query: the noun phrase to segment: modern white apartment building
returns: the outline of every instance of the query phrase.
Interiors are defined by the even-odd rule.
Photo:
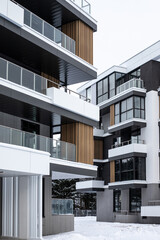
[[[93,63],[93,34],[97,29],[96,21],[92,17],[90,13],[91,7],[87,1],[63,0],[19,0],[15,1],[9,0],[0,0],[0,234],[1,238],[32,239],[42,239],[42,235],[54,234],[74,229],[74,218],[72,213],[70,203],[61,202],[62,213],[55,214],[52,198],[52,179],[93,177],[97,175],[97,167],[93,165],[93,151],[94,147],[93,132],[93,126],[96,126],[99,120],[99,108],[91,103],[89,99],[68,89],[68,85],[94,79],[98,76]]]
[[[160,157],[159,152],[160,144],[159,135],[160,131],[159,127],[160,109],[160,40],[154,44],[131,58],[118,66],[114,66],[99,75],[97,79],[91,81],[79,88],[78,92],[90,98],[92,103],[100,107],[100,117],[99,128],[94,128],[94,162],[98,167],[98,176],[97,180],[83,182],[77,183],[77,190],[82,191],[93,191],[97,192],[97,221],[110,221],[144,223],[160,223]]]

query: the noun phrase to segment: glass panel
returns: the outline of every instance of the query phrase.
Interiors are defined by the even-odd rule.
[[[119,103],[117,104],[115,104],[115,115],[119,114]]]
[[[12,144],[22,146],[22,132],[14,129],[12,129],[11,132],[12,132],[11,137],[12,135],[11,142]]]
[[[44,36],[45,36],[51,40],[54,41],[54,28],[50,25],[48,23],[44,22]]]
[[[24,24],[28,25],[29,26],[30,26],[30,22],[32,21],[30,21],[31,15],[31,13],[25,9],[24,10]]]
[[[108,93],[107,93],[102,96],[103,100],[104,101],[108,99]]]
[[[41,19],[35,15],[33,13],[32,16],[32,26],[31,27],[38,32],[42,34],[42,19]]]
[[[22,74],[22,86],[24,86],[31,89],[34,89],[34,74],[31,72],[27,70],[23,69]]]
[[[103,93],[109,92],[108,91],[108,78],[107,78],[103,80]]]
[[[57,29],[55,29],[55,41],[57,44],[61,44],[61,32]]]
[[[141,109],[144,109],[145,107],[145,103],[144,98],[141,98]]]
[[[36,149],[36,135],[31,133],[23,132],[23,146],[31,148]]]
[[[102,81],[101,81],[99,82],[98,83],[98,96],[102,95]]]
[[[47,80],[44,78],[38,75],[35,75],[35,89],[36,91],[41,93],[46,94],[46,92]]]
[[[6,60],[0,59],[0,77],[6,79],[6,75],[7,61]]]
[[[127,99],[127,110],[128,110],[133,108],[133,98],[131,97]]]
[[[135,116],[133,117],[138,118],[142,117],[140,115],[141,110],[137,109],[135,109]]]
[[[131,111],[127,111],[127,119],[129,119],[133,118],[133,110],[129,110]]]
[[[87,90],[86,88],[86,97],[89,99],[91,99],[91,88],[90,86]]]
[[[21,80],[20,82],[21,76],[21,68],[11,63],[8,63],[8,80],[18,84],[20,85],[20,84]]]
[[[119,117],[119,115],[116,115],[115,118],[115,124],[118,124],[120,122]]]
[[[136,97],[135,95],[134,100],[134,106],[135,108],[139,108],[140,110],[140,97]]]
[[[98,98],[98,104],[102,102],[103,100],[102,96]]]
[[[145,111],[143,110],[141,110],[141,118],[144,119],[145,119]]]
[[[122,114],[121,115],[121,122],[125,121],[127,119],[127,115],[126,112]]]
[[[5,127],[1,126],[0,127],[0,142],[6,143],[10,143],[10,128]]]
[[[121,102],[121,112],[125,112],[127,110],[126,101],[127,100],[125,100]]]

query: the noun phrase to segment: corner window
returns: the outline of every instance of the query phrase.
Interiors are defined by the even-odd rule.
[[[130,212],[140,212],[141,208],[141,189],[130,189],[130,201],[129,199],[130,203]]]
[[[145,102],[143,97],[135,96],[134,96],[120,102],[120,103],[115,104],[115,124],[125,121],[132,118],[138,118],[145,119]]]
[[[119,190],[114,190],[113,193],[113,211],[116,212],[121,211],[121,191]]]
[[[120,181],[137,180],[145,180],[146,178],[146,162],[145,158],[137,157],[133,157],[129,158],[118,160],[115,161],[115,182]]]
[[[129,80],[133,78],[140,78],[141,77],[141,73],[140,68],[136,70],[135,70],[130,73],[129,74]]]

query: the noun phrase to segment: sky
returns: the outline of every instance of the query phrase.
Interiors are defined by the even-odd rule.
[[[160,0],[87,0],[91,5],[91,12],[92,17],[96,19],[97,23],[98,31],[94,35],[94,65],[97,69],[98,75],[114,65],[118,65],[125,61],[139,52],[143,50],[159,40],[160,40]],[[71,89],[75,90],[79,87],[85,83],[72,85]]]
[[[129,58],[133,56],[147,47],[160,40],[160,0],[87,0],[91,3],[92,11],[92,15],[98,22],[98,29],[97,33],[94,33],[94,65],[98,70],[98,74],[106,70],[114,65],[118,65]]]

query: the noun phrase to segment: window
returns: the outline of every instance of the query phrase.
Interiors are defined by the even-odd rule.
[[[138,70],[134,70],[133,72],[129,73],[129,80],[133,78],[140,78],[141,74],[141,73],[140,69],[136,69]]]
[[[119,190],[114,190],[113,193],[113,211],[116,212],[117,212],[121,210],[121,191]]]
[[[120,102],[120,103],[115,104],[115,124],[119,123],[132,118],[138,118],[145,119],[145,102],[143,97],[134,96]]]
[[[115,94],[115,73],[109,76],[109,96],[110,98],[114,96]]]
[[[90,87],[86,89],[86,98],[91,100],[91,87]]]
[[[97,104],[99,104],[99,103],[104,101],[108,99],[108,77],[102,80],[97,83]]]
[[[146,163],[145,158],[137,157],[130,157],[132,158],[127,158],[115,161],[115,182],[118,181],[136,180],[145,180],[146,178]]]
[[[130,212],[140,212],[141,208],[141,189],[130,189]]]

